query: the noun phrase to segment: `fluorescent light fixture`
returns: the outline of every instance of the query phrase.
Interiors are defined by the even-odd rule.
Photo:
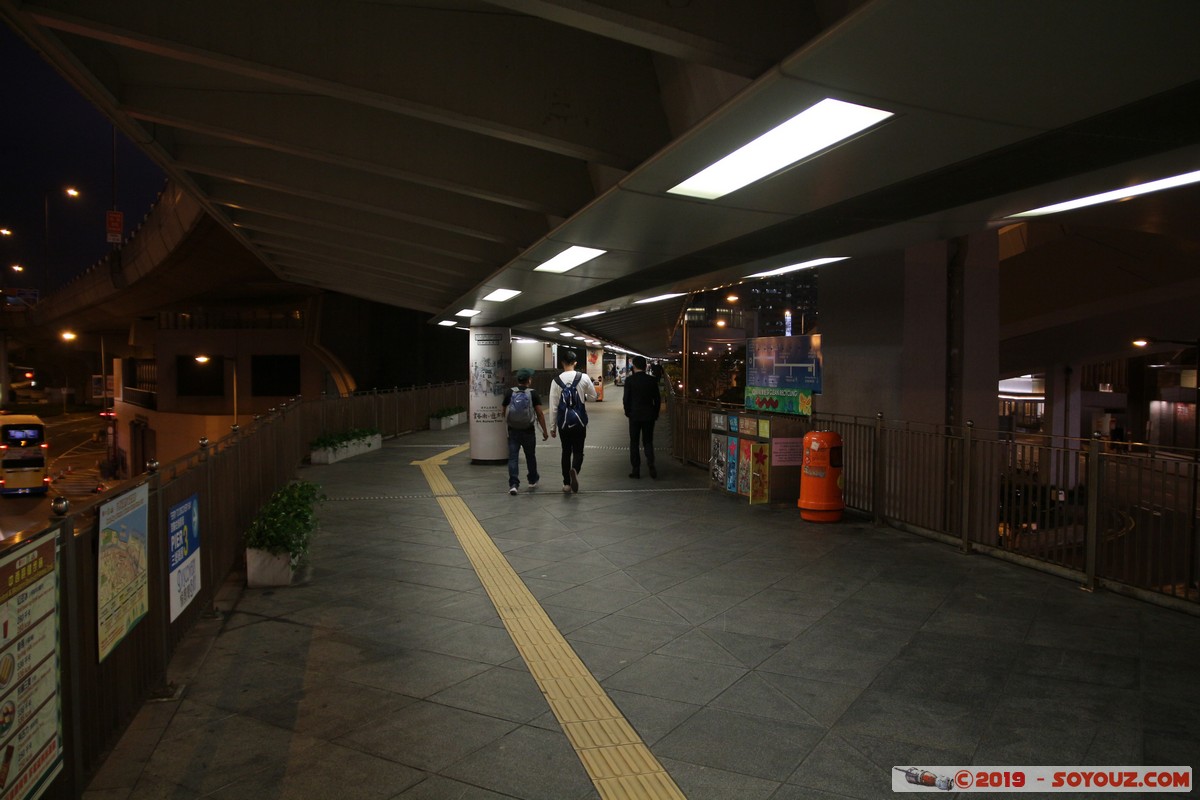
[[[1200,171],[1192,172],[1085,197],[1026,211],[1011,215],[1006,218],[1019,218],[1046,215],[1113,201],[1121,200],[1158,191],[1200,182]]]
[[[767,176],[850,137],[892,116],[890,112],[833,99],[826,98],[670,189],[668,193],[704,199],[716,199]]]
[[[453,320],[443,320],[438,323],[439,326],[454,326],[458,323]]]
[[[814,268],[825,264],[832,263],[848,259],[850,257],[830,257],[826,258],[820,258],[745,276],[745,278],[760,278],[776,276],[804,269]]]
[[[573,335],[572,338],[578,340],[585,340],[586,338],[585,336],[581,335]]]
[[[545,326],[540,329],[548,332],[558,332],[561,330],[557,327],[553,326]]]
[[[633,302],[636,304],[642,304],[656,302],[673,298],[684,296],[685,293],[669,293],[636,301]]]
[[[497,289],[481,299],[486,301],[499,302],[504,302],[522,293],[520,290],[504,289]]]
[[[459,317],[470,318],[482,312],[479,310],[471,309],[463,309],[457,312],[455,316]]]
[[[564,273],[605,253],[605,250],[579,246],[571,246],[554,257],[534,268],[535,271],[541,271],[557,273]]]
[[[600,315],[605,313],[605,311],[591,311],[576,315],[571,318],[573,319],[577,319],[595,316]]]

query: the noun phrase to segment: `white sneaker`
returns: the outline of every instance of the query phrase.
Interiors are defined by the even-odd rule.
[[[510,495],[514,496],[518,494],[518,490],[517,487],[510,487],[509,492]]]
[[[572,488],[569,484],[565,484],[562,488],[563,493],[570,493],[572,492]]]
[[[537,488],[538,484],[538,482],[532,482],[527,484],[528,489],[532,490],[533,489]]]

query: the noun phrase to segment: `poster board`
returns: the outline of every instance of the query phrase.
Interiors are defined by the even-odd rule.
[[[28,800],[39,797],[62,768],[64,758],[61,702],[59,585],[56,530],[50,530],[8,550],[0,559],[0,740],[0,790],[5,798]]]
[[[785,336],[752,338],[747,340],[745,395],[745,408],[749,410],[808,416],[813,414],[813,395],[821,393],[823,360],[820,334],[805,336]]]
[[[99,518],[100,538],[97,565],[98,657],[102,662],[148,612],[148,484],[144,484],[100,506]]]

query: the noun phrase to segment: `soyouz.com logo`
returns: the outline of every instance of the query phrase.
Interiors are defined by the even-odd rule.
[[[1036,792],[1099,792],[1176,793],[1189,792],[1192,787],[1192,768],[1187,766],[1099,766],[1095,767],[1047,766],[1000,767],[996,766],[934,766],[922,767],[894,766],[892,772],[892,791],[897,792],[994,792],[1013,793]]]

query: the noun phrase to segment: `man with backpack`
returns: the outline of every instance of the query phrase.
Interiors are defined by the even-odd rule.
[[[557,436],[561,443],[562,457],[563,493],[578,493],[578,473],[582,465],[587,422],[586,401],[597,399],[597,393],[591,380],[585,372],[576,370],[577,356],[573,351],[567,350],[561,353],[559,360],[563,372],[554,378],[550,391],[550,405],[556,409],[551,426],[551,436]]]
[[[548,437],[547,427],[538,393],[528,385],[534,373],[531,369],[519,369],[516,374],[517,387],[507,388],[502,402],[508,428],[508,470],[510,495],[517,495],[519,486],[518,465],[520,451],[524,449],[527,465],[528,488],[533,489],[538,485],[539,477],[535,453],[536,442],[534,424],[535,420],[541,429],[544,442]]]

